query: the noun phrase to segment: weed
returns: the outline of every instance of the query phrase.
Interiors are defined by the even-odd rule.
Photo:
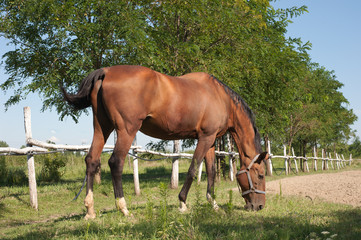
[[[149,195],[147,195],[146,209],[146,213],[145,216],[147,220],[153,220],[154,216],[153,210],[154,206],[154,204]]]
[[[168,186],[166,183],[162,182],[159,185],[160,196],[161,198],[160,203],[159,214],[157,219],[158,221],[158,229],[157,233],[162,237],[166,236],[167,234],[168,220],[168,199],[167,201],[168,195]]]
[[[228,191],[229,195],[229,199],[226,205],[226,209],[225,209],[227,214],[230,214],[228,215],[232,214],[233,210],[234,210],[233,199],[233,191],[232,189]]]

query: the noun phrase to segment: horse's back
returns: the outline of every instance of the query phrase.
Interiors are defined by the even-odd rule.
[[[220,91],[217,86],[207,73],[192,73],[177,77],[169,76],[152,70],[148,68],[137,66],[113,66],[115,67],[105,68],[105,77],[103,81],[103,101],[113,122],[119,122],[118,118],[128,126],[134,122],[141,121],[141,131],[153,137],[173,139],[180,138],[197,137],[201,129],[209,131],[213,131],[218,128],[225,122],[226,114],[226,108],[219,95],[225,91]],[[221,121],[217,120],[222,117]]]

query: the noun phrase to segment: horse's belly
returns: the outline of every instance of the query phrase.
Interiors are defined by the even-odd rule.
[[[182,122],[172,121],[166,121],[158,120],[151,118],[146,118],[143,122],[140,131],[145,134],[152,137],[167,140],[172,140],[192,138],[197,138],[197,133],[196,128],[191,126],[192,124],[187,123],[186,121]]]

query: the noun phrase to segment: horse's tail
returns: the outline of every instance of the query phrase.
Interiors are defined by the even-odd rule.
[[[68,94],[62,85],[61,88],[60,86],[62,93],[63,91],[64,98],[68,103],[76,109],[79,110],[89,107],[91,105],[91,101],[90,96],[91,92],[94,87],[96,81],[101,80],[103,80],[105,76],[105,73],[103,69],[97,69],[84,78],[80,86],[77,94]]]

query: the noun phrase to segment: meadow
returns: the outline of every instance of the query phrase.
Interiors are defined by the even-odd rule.
[[[216,183],[215,196],[220,207],[218,211],[213,210],[206,200],[206,177],[204,171],[200,185],[194,182],[190,191],[187,202],[190,211],[182,214],[178,211],[178,195],[188,169],[190,160],[184,159],[180,160],[180,187],[174,190],[169,188],[171,172],[171,160],[152,162],[140,161],[139,167],[141,195],[135,197],[132,170],[130,161],[126,160],[123,178],[125,197],[132,217],[125,217],[115,209],[114,198],[109,167],[106,162],[110,155],[106,152],[102,157],[102,182],[94,187],[95,208],[97,213],[97,219],[88,221],[84,221],[85,209],[83,202],[85,195],[84,190],[76,201],[71,201],[79,190],[84,179],[85,167],[83,157],[78,154],[68,154],[51,158],[35,156],[37,176],[39,211],[34,211],[29,204],[29,196],[27,183],[23,176],[26,171],[26,157],[19,156],[3,157],[0,162],[2,170],[0,194],[0,239],[161,239],[361,239],[361,209],[347,205],[327,203],[319,200],[310,201],[308,198],[290,197],[279,194],[275,195],[267,194],[266,208],[258,212],[249,212],[244,210],[244,201],[236,189],[238,184],[222,178]],[[59,164],[59,177],[57,181],[47,178],[47,174],[57,174],[43,170],[48,162],[57,158],[61,158],[65,164]],[[344,170],[361,169],[361,163],[356,163],[351,166],[347,166]],[[267,177],[267,181],[287,177],[283,175]],[[281,161],[274,161],[276,168],[281,166]],[[8,179],[9,172],[17,178]]]

